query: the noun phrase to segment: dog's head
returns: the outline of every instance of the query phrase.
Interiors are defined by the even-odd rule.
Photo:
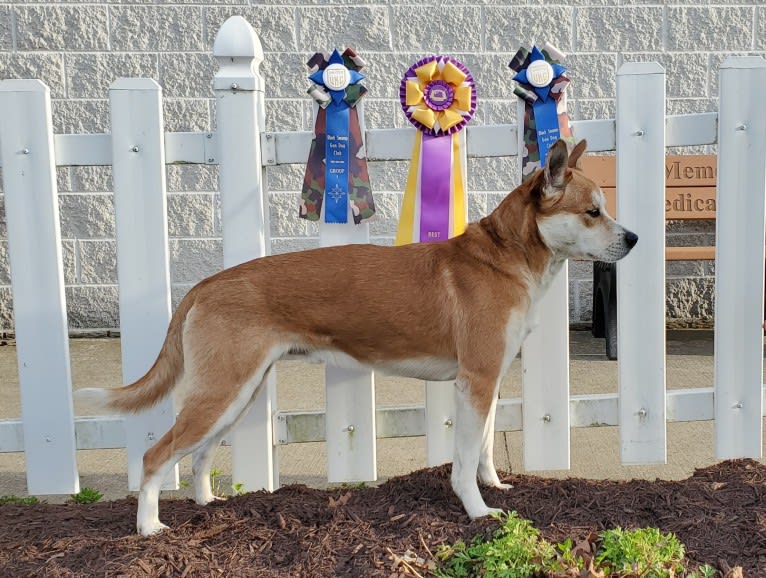
[[[537,225],[543,241],[551,251],[565,258],[614,262],[626,256],[638,240],[638,236],[617,223],[606,211],[604,194],[596,183],[584,175],[580,168],[581,157],[587,146],[586,141],[582,140],[574,148],[570,156],[565,141],[559,140],[549,149],[544,170],[535,180],[533,193],[538,199]]]

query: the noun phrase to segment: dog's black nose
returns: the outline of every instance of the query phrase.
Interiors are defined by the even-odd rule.
[[[634,233],[630,231],[626,231],[625,234],[625,241],[629,248],[633,248],[636,244],[638,240],[638,236]]]

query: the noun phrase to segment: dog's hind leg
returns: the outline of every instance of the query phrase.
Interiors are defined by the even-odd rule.
[[[198,502],[200,497],[206,498],[213,494],[209,486],[209,466],[214,449],[224,433],[234,424],[250,405],[267,370],[274,360],[263,354],[258,365],[257,354],[253,353],[255,369],[251,377],[225,382],[226,371],[216,371],[217,367],[207,366],[204,373],[191,371],[189,379],[193,379],[189,394],[174,425],[144,456],[144,468],[142,485],[140,490],[137,517],[137,531],[146,537],[166,528],[159,520],[158,503],[161,482],[177,461],[189,453],[201,451],[197,456],[197,474],[195,480]],[[208,479],[207,486],[201,479]],[[210,387],[210,383],[216,383],[216,387]]]
[[[194,446],[200,442],[200,436],[193,426],[193,418],[188,411],[182,410],[173,426],[162,438],[143,455],[143,477],[138,499],[137,524],[137,532],[144,536],[149,536],[167,528],[159,519],[159,502],[160,489],[162,482],[177,461],[192,450]]]
[[[478,471],[478,477],[481,483],[487,486],[503,489],[511,489],[513,485],[502,483],[499,478],[494,463],[495,420],[499,390],[499,381],[493,394],[491,404],[484,427]]]
[[[477,481],[477,476],[484,433],[488,415],[492,402],[490,397],[495,388],[496,378],[489,378],[478,375],[463,375],[458,376],[456,383],[457,407],[455,439],[455,451],[451,477],[452,488],[460,499],[466,511],[471,518],[481,517],[500,510],[488,507],[481,496]]]
[[[248,411],[254,402],[258,391],[262,387],[262,382],[254,389],[249,401],[243,406],[239,404],[234,404],[229,408],[231,412],[227,411],[227,415],[222,417],[230,418],[241,407],[240,413],[228,424],[220,422],[221,429],[209,437],[205,443],[195,450],[192,455],[192,471],[194,480],[195,498],[196,504],[205,505],[215,500],[223,499],[214,495],[212,490],[211,469],[215,451],[219,446],[222,440],[236,425]],[[246,387],[241,395],[246,395],[245,390],[249,391],[253,388]]]
[[[220,444],[223,438],[231,428],[220,432],[208,440],[199,448],[193,451],[192,456],[192,471],[194,482],[195,498],[195,502],[200,505],[205,505],[216,500],[223,499],[213,494],[211,477],[212,465],[215,451]]]

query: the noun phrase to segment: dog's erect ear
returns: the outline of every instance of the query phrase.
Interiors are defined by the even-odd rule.
[[[578,142],[575,146],[570,154],[568,162],[568,166],[571,168],[582,169],[582,156],[587,148],[587,141],[583,139]]]
[[[566,142],[562,140],[558,140],[547,152],[546,164],[544,170],[545,180],[544,193],[549,194],[560,191],[564,188],[568,159],[569,157]]]

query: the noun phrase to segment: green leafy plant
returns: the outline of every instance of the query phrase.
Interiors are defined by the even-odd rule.
[[[74,503],[81,504],[89,504],[97,502],[103,498],[103,494],[94,489],[87,487],[83,487],[79,493],[71,495],[71,498]]]
[[[216,468],[212,468],[210,472],[210,476],[212,491],[215,496],[220,496],[224,493],[222,491],[220,478],[222,474],[222,471]]]
[[[231,488],[232,488],[233,493],[235,496],[244,495],[246,492],[244,488],[244,484],[240,482],[239,482],[232,484]]]
[[[569,538],[555,545],[545,541],[528,520],[520,518],[515,511],[494,516],[502,525],[488,537],[476,536],[469,544],[459,541],[452,545],[441,545],[435,556],[441,565],[431,572],[441,578],[523,578],[538,577],[559,578],[584,575],[617,578],[712,578],[719,573],[709,564],[688,572],[683,566],[684,546],[673,533],[662,534],[659,529],[649,528],[627,531],[618,528],[600,533],[597,540],[595,534],[576,544]]]
[[[24,497],[20,497],[9,495],[0,496],[0,505],[33,505],[41,503],[36,497],[32,496]]]
[[[658,528],[646,528],[627,531],[620,527],[600,533],[602,544],[596,556],[596,562],[608,574],[626,575],[651,578],[671,578],[683,572],[684,546],[673,533],[662,534]]]
[[[555,545],[555,547],[558,552],[558,560],[552,564],[556,570],[563,572],[568,569],[573,569],[582,570],[586,569],[586,563],[582,555],[576,555],[573,541],[571,538],[567,538],[566,540]]]
[[[182,488],[187,488],[191,487],[191,483],[187,480],[179,480],[179,487]]]
[[[493,534],[489,541],[476,536],[468,546],[460,540],[451,546],[442,546],[437,553],[437,558],[443,561],[442,567],[436,570],[436,575],[444,578],[451,577],[459,578],[473,576],[512,578],[527,578],[540,573],[556,560],[556,551],[553,545],[540,538],[539,531],[531,525],[530,521],[520,518],[516,512],[494,515],[502,524]]]

